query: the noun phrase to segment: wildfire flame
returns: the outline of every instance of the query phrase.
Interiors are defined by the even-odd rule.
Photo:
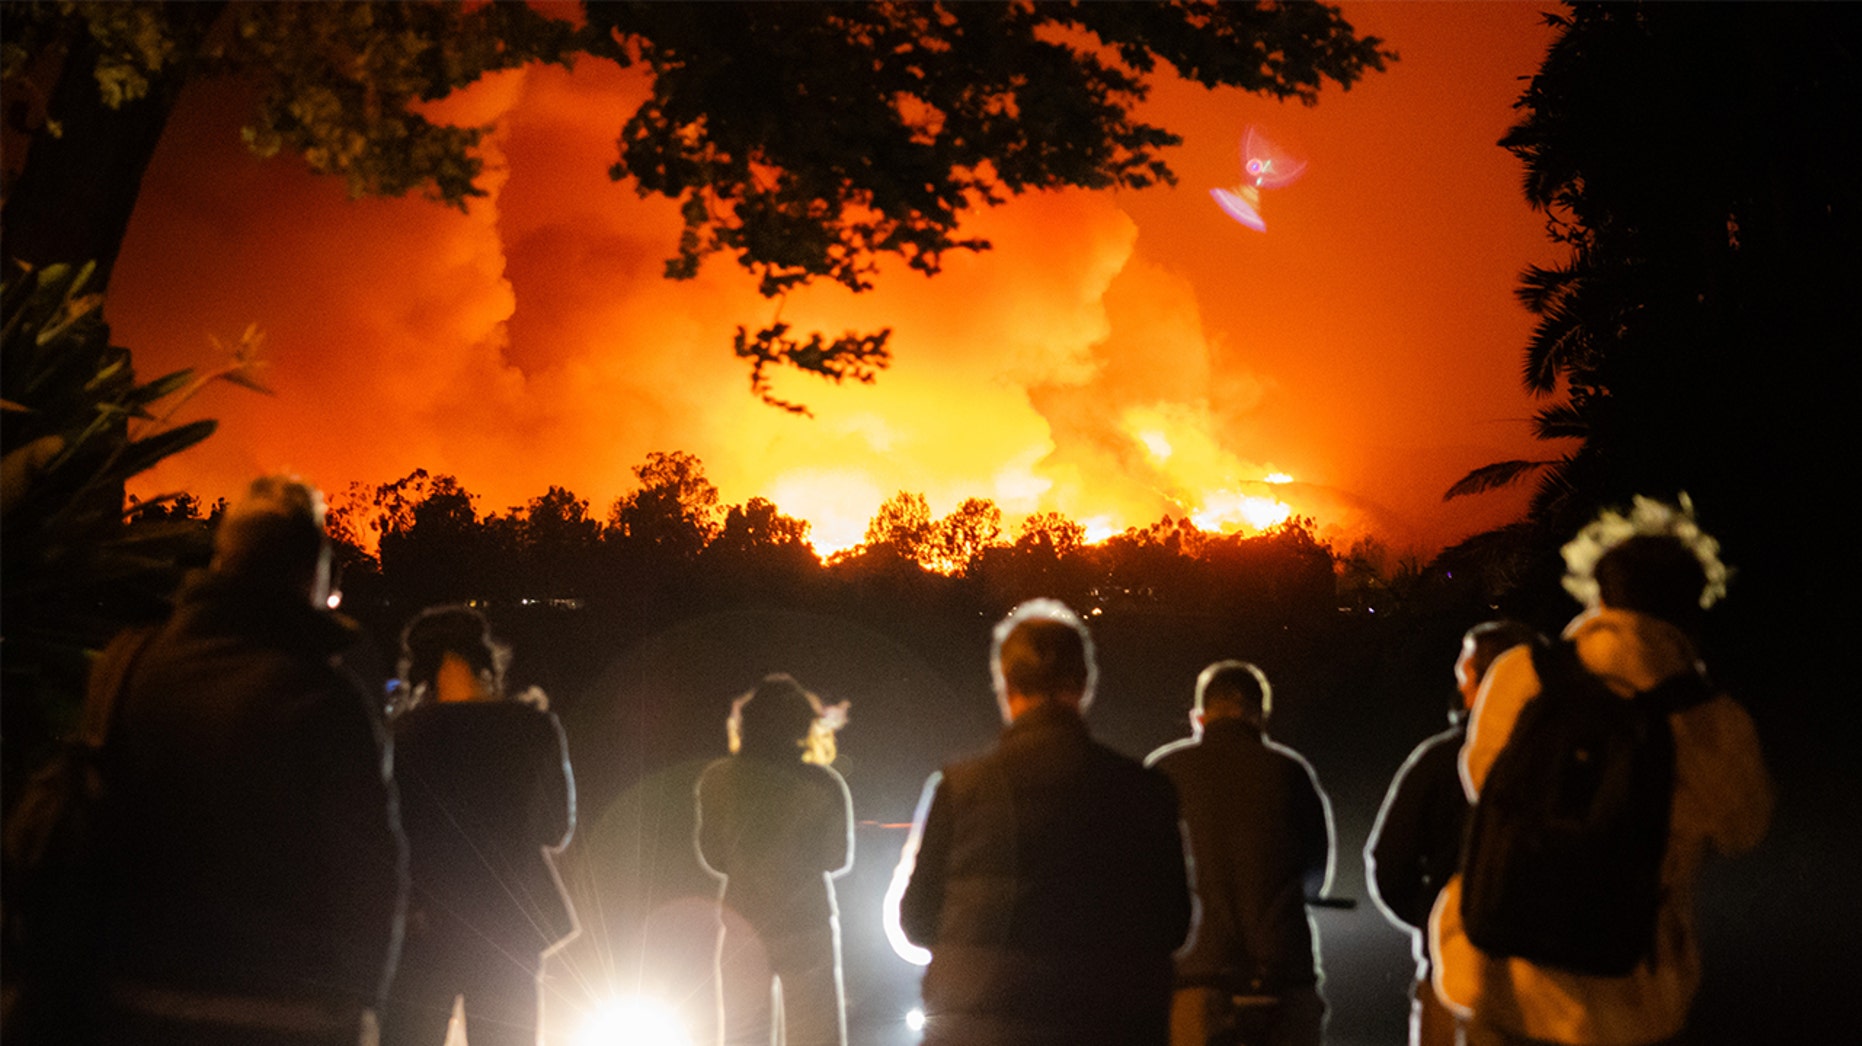
[[[1147,496],[1119,498],[1099,485],[1059,485],[1034,470],[1049,447],[1036,446],[992,477],[966,487],[961,480],[948,480],[941,491],[924,491],[935,517],[949,513],[966,497],[990,497],[1004,512],[1003,540],[1011,540],[1023,517],[1038,511],[1057,511],[1084,527],[1086,544],[1099,544],[1128,529],[1149,526],[1165,516],[1188,518],[1195,527],[1209,533],[1259,533],[1288,522],[1297,510],[1273,490],[1296,481],[1291,475],[1270,466],[1251,466],[1220,445],[1207,418],[1177,403],[1126,412],[1125,425]],[[804,468],[786,470],[773,481],[768,496],[786,513],[809,521],[809,540],[822,559],[862,544],[868,523],[881,503],[894,493],[881,478],[858,468]]]

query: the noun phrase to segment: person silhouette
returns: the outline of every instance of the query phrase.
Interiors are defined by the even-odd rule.
[[[1332,878],[1334,839],[1330,805],[1310,764],[1297,752],[1266,737],[1273,708],[1273,692],[1265,675],[1251,663],[1227,659],[1210,665],[1199,675],[1191,718],[1193,736],[1159,747],[1145,762],[1171,779],[1178,793],[1194,871],[1198,916],[1189,944],[1176,955],[1176,988],[1171,1017],[1173,1046],[1212,1046],[1239,1041],[1267,1046],[1318,1046],[1326,1018],[1316,931],[1306,910],[1306,901],[1323,896]]]
[[[788,674],[771,674],[734,703],[727,725],[732,753],[707,765],[695,788],[697,854],[704,869],[720,880],[715,978],[719,1042],[728,1045],[779,1042],[787,1046],[844,1046],[847,1040],[838,908],[832,880],[851,870],[854,844],[851,793],[831,764],[836,756],[834,733],[845,714],[844,704],[829,709]]]
[[[106,756],[121,882],[109,940],[110,971],[103,1011],[104,1041],[162,1046],[354,1046],[366,1011],[379,1006],[400,940],[406,886],[405,851],[377,704],[335,658],[360,639],[356,625],[330,610],[330,553],[320,492],[292,476],[256,479],[218,523],[211,564],[185,581],[173,614],[133,659],[121,691]]]
[[[952,764],[929,780],[887,898],[889,932],[902,955],[926,948],[931,956],[922,986],[925,1046],[1160,1046],[1167,1042],[1173,953],[1189,927],[1191,902],[1175,800],[1169,780],[1090,738],[1083,715],[1092,700],[1096,673],[1090,635],[1076,614],[1056,600],[1040,599],[1019,605],[994,628],[991,656],[992,677],[1006,729],[987,754]]]
[[[503,682],[511,651],[493,637],[484,615],[466,606],[426,609],[404,628],[392,727],[403,818],[410,846],[412,880],[406,945],[381,1026],[382,1046],[442,1046],[456,1001],[461,998],[467,1036],[472,1045],[536,1046],[539,1021],[539,976],[544,952],[574,935],[577,922],[547,852],[566,846],[575,826],[574,784],[563,731],[539,690],[508,694]]]
[[[1694,886],[1706,851],[1734,854],[1755,848],[1769,826],[1775,793],[1751,717],[1729,694],[1722,693],[1669,714],[1674,761],[1670,827],[1662,862],[1653,951],[1625,976],[1600,976],[1567,971],[1516,957],[1488,955],[1469,940],[1462,917],[1463,876],[1451,877],[1430,914],[1435,993],[1465,1019],[1468,1046],[1515,1046],[1549,1040],[1579,1046],[1671,1043],[1682,1037],[1702,971],[1693,907]],[[1637,496],[1629,515],[1607,510],[1561,549],[1568,568],[1563,585],[1585,608],[1563,631],[1581,666],[1625,699],[1685,673],[1702,674],[1696,636],[1705,611],[1724,594],[1727,571],[1719,559],[1717,541],[1700,530],[1685,494],[1677,505]],[[1541,684],[1530,649],[1514,648],[1495,660],[1476,697],[1460,759],[1461,782],[1474,803],[1527,703],[1539,695]]]
[[[1453,670],[1457,685],[1450,702],[1448,728],[1424,740],[1412,751],[1394,776],[1363,849],[1367,878],[1374,900],[1391,924],[1410,933],[1417,970],[1411,993],[1410,1046],[1458,1046],[1460,1020],[1437,998],[1430,983],[1434,962],[1428,947],[1427,918],[1441,889],[1458,869],[1469,805],[1460,781],[1457,760],[1466,736],[1466,718],[1489,666],[1504,651],[1539,638],[1535,629],[1513,621],[1488,621],[1466,631]]]

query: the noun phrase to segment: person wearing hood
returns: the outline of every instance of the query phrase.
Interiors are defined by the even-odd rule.
[[[211,566],[187,580],[172,616],[139,650],[105,652],[130,659],[105,755],[120,873],[102,1018],[105,1041],[166,1046],[307,1046],[357,1043],[366,1010],[379,1006],[399,948],[406,887],[406,852],[379,711],[360,682],[338,666],[338,655],[357,641],[360,630],[330,609],[330,553],[320,492],[290,476],[256,480],[218,524]]]

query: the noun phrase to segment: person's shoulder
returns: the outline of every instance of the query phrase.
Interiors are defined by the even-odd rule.
[[[1192,736],[1178,739],[1167,743],[1154,750],[1142,761],[1146,767],[1167,771],[1169,767],[1183,762],[1193,757],[1200,748],[1199,738]]]
[[[483,707],[496,710],[487,713],[486,718],[512,731],[521,731],[532,740],[543,739],[554,743],[554,735],[560,730],[556,715],[545,707],[517,698],[508,698],[501,700],[481,703]]]
[[[1263,748],[1285,776],[1290,778],[1307,780],[1317,785],[1318,774],[1310,760],[1299,751],[1286,744],[1267,738],[1263,742]]]
[[[943,765],[938,772],[940,784],[947,789],[957,789],[1001,764],[1002,758],[1000,751],[994,749],[959,757]]]
[[[1562,640],[1546,640],[1541,642],[1522,643],[1501,652],[1489,665],[1483,685],[1483,690],[1499,685],[1525,685],[1536,686],[1538,682],[1537,666],[1540,660],[1554,656],[1558,645]]]
[[[1425,773],[1436,772],[1446,765],[1452,774],[1460,751],[1466,740],[1465,726],[1452,726],[1425,739],[1416,746],[1405,761],[1400,773]]]
[[[1272,737],[1262,737],[1261,746],[1272,757],[1280,760],[1304,764],[1309,762],[1301,752],[1287,743]]]
[[[832,766],[809,762],[801,762],[799,766],[801,776],[817,787],[843,792],[846,788],[844,777]]]
[[[1090,738],[1087,747],[1094,760],[1101,764],[1118,767],[1122,772],[1142,771],[1146,768],[1139,761],[1096,738]]]
[[[1095,739],[1091,745],[1093,764],[1102,778],[1118,783],[1131,790],[1147,793],[1162,793],[1174,796],[1175,788],[1167,772],[1137,760]]]

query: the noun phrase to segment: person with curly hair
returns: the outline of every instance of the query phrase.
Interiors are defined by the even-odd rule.
[[[836,755],[832,736],[846,708],[829,708],[788,674],[772,674],[734,702],[727,726],[732,754],[708,765],[696,787],[698,859],[720,882],[716,975],[719,1041],[728,1045],[781,1041],[789,1046],[845,1046],[846,1036],[838,911],[833,879],[851,870],[854,846],[851,795],[841,776],[829,765]]]
[[[464,606],[424,610],[404,629],[392,726],[412,880],[405,946],[395,984],[380,1023],[383,1046],[441,1046],[457,999],[462,996],[467,1035],[474,1046],[502,1044],[533,1046],[538,1041],[539,977],[543,954],[575,933],[575,917],[548,853],[566,846],[575,825],[574,784],[563,731],[539,690],[508,694],[503,682],[511,651],[493,637],[484,615]]]

